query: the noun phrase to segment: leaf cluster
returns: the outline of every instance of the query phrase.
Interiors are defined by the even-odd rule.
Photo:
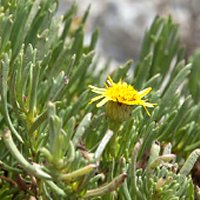
[[[178,31],[178,27],[170,17],[166,18],[156,17],[150,29],[146,32],[138,61],[134,64],[130,61],[116,68],[111,75],[116,82],[121,78],[133,84],[135,88],[139,90],[150,86],[154,89],[149,97],[150,101],[159,104],[151,111],[151,117],[146,116],[141,107],[133,107],[132,118],[120,124],[115,124],[116,128],[111,130],[103,109],[99,109],[92,105],[87,105],[91,96],[87,88],[88,84],[101,85],[109,66],[105,65],[102,70],[98,70],[98,61],[95,56],[94,50],[99,32],[95,30],[88,45],[84,44],[84,30],[89,8],[79,20],[74,20],[77,8],[75,4],[60,19],[55,15],[58,5],[57,0],[10,0],[0,2],[0,150],[0,199],[29,199],[33,197],[40,199],[136,199],[140,200],[144,199],[190,199],[199,198],[199,188],[192,182],[191,171],[199,156],[200,134],[200,118],[199,89],[200,85],[199,74],[199,51],[193,54],[187,64],[184,60],[184,51],[180,44]]]

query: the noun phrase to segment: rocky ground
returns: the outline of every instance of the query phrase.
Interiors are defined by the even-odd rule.
[[[79,6],[78,17],[82,14],[89,4],[92,5],[86,28],[87,36],[89,36],[94,29],[99,28],[100,32],[100,35],[97,49],[100,55],[106,59],[109,58],[119,63],[125,62],[128,59],[137,59],[140,49],[143,36],[145,31],[150,25],[156,15],[171,15],[176,22],[180,25],[180,32],[182,43],[187,48],[186,56],[191,54],[196,48],[200,46],[200,0],[124,0],[83,0],[78,0],[76,1]],[[59,15],[69,8],[70,4],[74,1],[70,0],[62,0],[60,6],[58,13]]]

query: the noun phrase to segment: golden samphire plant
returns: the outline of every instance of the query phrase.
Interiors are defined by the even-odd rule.
[[[89,7],[74,27],[74,18],[77,8],[76,3],[61,17],[55,16],[59,1],[53,0],[2,0],[0,4],[0,150],[0,200],[39,199],[43,200],[50,199],[70,200],[79,199],[103,199],[135,200],[200,199],[198,182],[200,133],[199,98],[200,55],[199,51],[195,52],[187,62],[184,61],[184,54],[179,41],[178,28],[171,18],[156,17],[150,28],[145,34],[139,58],[134,66],[130,60],[122,66],[118,67],[108,76],[106,69],[107,65],[99,73],[98,62],[95,56],[95,46],[98,36],[98,31],[94,31],[89,44],[84,46],[84,28],[89,11]],[[106,78],[105,88],[98,88]],[[98,101],[96,105],[90,103]],[[96,93],[95,98],[92,92]]]

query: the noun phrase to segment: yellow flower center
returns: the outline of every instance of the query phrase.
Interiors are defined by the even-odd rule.
[[[122,83],[118,82],[120,83],[115,84],[110,87],[108,87],[105,93],[108,98],[112,99],[112,101],[123,103],[129,101],[133,101],[137,99],[138,99],[137,91],[130,85],[125,84],[127,83]]]

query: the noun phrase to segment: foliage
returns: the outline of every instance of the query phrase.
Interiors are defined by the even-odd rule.
[[[58,19],[55,15],[58,5],[57,0],[7,0],[0,3],[0,135],[0,199],[28,199],[32,198],[45,199],[153,199],[189,199],[200,198],[198,186],[192,183],[191,171],[199,156],[200,135],[198,134],[200,129],[199,81],[199,52],[192,55],[188,64],[183,60],[184,52],[180,45],[178,33],[178,26],[169,18],[156,17],[152,25],[145,35],[140,57],[135,66],[129,61],[114,71],[111,75],[115,82],[121,78],[134,85],[139,90],[150,86],[154,89],[149,96],[150,102],[155,102],[159,105],[150,110],[151,117],[147,116],[141,107],[134,107],[130,119],[119,124],[114,124],[106,118],[104,110],[88,104],[91,97],[88,89],[88,84],[99,86],[103,84],[107,70],[107,65],[99,72],[98,63],[94,56],[94,50],[98,35],[97,30],[93,33],[89,45],[84,45],[84,27],[89,11],[89,7],[81,19],[76,29],[73,28],[74,18],[78,6],[74,4],[64,16]],[[134,70],[133,76],[128,75]]]

